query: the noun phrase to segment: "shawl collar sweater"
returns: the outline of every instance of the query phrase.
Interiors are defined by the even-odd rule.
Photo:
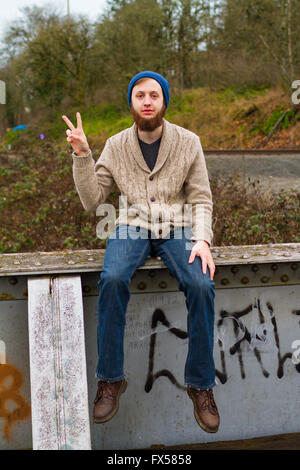
[[[211,246],[213,237],[212,226],[212,212],[213,208],[212,195],[204,155],[199,137],[190,131],[163,119],[163,128],[160,146],[156,162],[152,172],[149,168],[142,154],[139,143],[136,124],[107,139],[105,146],[98,160],[94,161],[91,150],[86,156],[78,156],[73,151],[73,176],[76,189],[83,206],[88,211],[96,211],[99,205],[104,204],[116,183],[121,195],[120,201],[119,216],[115,222],[116,226],[123,224],[138,226],[152,231],[157,238],[168,236],[169,231],[180,227],[187,226],[191,227],[193,234],[192,240],[206,240]]]

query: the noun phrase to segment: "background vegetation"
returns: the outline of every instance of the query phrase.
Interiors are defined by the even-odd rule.
[[[0,252],[49,251],[68,248],[81,249],[105,247],[105,243],[96,238],[97,216],[85,212],[75,191],[72,173],[71,149],[65,138],[66,126],[60,116],[65,113],[75,123],[75,111],[81,111],[85,131],[95,159],[99,156],[107,137],[131,125],[132,121],[126,102],[126,92],[129,81],[135,73],[145,69],[155,70],[167,77],[171,86],[171,102],[166,118],[197,133],[205,149],[250,148],[300,148],[299,106],[291,102],[292,82],[300,77],[300,11],[295,0],[109,0],[106,13],[91,25],[83,16],[78,19],[61,17],[52,8],[24,7],[22,20],[8,27],[0,53],[0,78],[7,83],[7,103],[0,108]],[[299,242],[299,193],[294,190],[265,194],[259,186],[243,183],[233,175],[229,180],[211,179],[214,202],[214,245]],[[17,124],[27,124],[27,130],[12,130]],[[111,193],[111,201],[117,205],[117,193]]]

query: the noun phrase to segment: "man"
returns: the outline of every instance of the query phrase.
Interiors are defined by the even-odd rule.
[[[220,420],[212,389],[215,384],[215,369],[213,355],[214,306],[214,284],[213,279],[215,268],[210,250],[213,235],[211,227],[212,198],[205,161],[199,137],[186,129],[170,123],[163,118],[169,103],[169,83],[162,75],[149,71],[138,73],[131,81],[128,90],[128,101],[134,120],[133,126],[109,138],[99,159],[95,162],[82,128],[81,116],[77,112],[77,129],[66,116],[61,116],[70,128],[66,132],[73,149],[73,173],[75,185],[84,208],[89,211],[93,211],[108,198],[115,182],[128,203],[128,210],[120,210],[115,232],[108,238],[101,277],[99,281],[98,318],[97,340],[99,357],[96,373],[98,384],[93,413],[95,422],[102,423],[112,418],[118,410],[120,395],[125,392],[127,385],[123,370],[124,355],[123,351],[126,310],[130,296],[129,285],[134,272],[145,263],[147,256],[159,256],[177,280],[180,289],[185,295],[188,314],[187,318],[189,343],[184,375],[188,396],[193,400],[195,420],[206,432],[217,432]],[[182,218],[182,212],[185,205],[192,210]]]

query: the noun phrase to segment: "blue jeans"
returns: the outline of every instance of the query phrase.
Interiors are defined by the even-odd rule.
[[[123,366],[124,358],[124,337],[127,306],[130,298],[129,285],[134,272],[145,263],[147,256],[159,256],[172,274],[177,280],[180,291],[184,292],[187,309],[188,354],[186,360],[184,373],[185,385],[200,389],[208,389],[215,386],[215,368],[213,354],[215,283],[210,279],[208,266],[205,276],[203,273],[201,257],[197,256],[193,263],[188,263],[191,250],[190,238],[192,234],[191,229],[187,227],[170,232],[168,238],[154,238],[152,232],[139,227],[122,225],[108,238],[103,267],[98,284],[99,290],[97,340],[99,357],[95,376],[100,380],[114,382],[124,378]],[[185,249],[188,243],[189,249]]]

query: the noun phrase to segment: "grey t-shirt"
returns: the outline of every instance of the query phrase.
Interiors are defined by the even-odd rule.
[[[161,140],[161,136],[159,139],[154,142],[150,144],[146,143],[139,139],[138,138],[139,142],[143,156],[150,170],[152,171],[154,167],[156,162]]]

